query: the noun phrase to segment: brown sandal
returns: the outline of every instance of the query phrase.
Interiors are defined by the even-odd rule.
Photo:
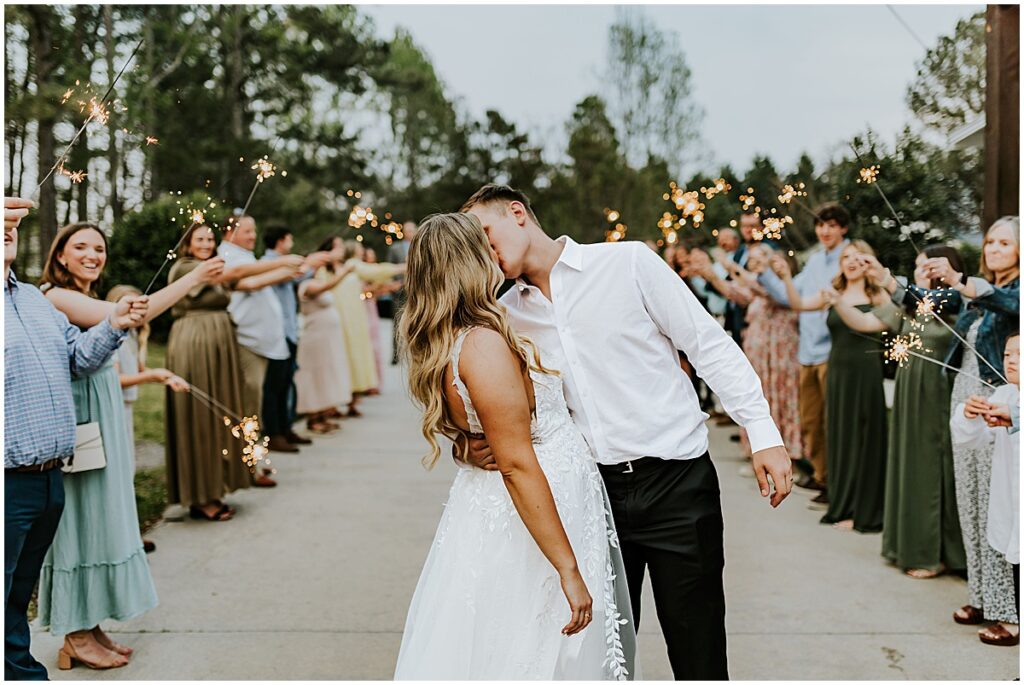
[[[227,508],[223,506],[219,508],[212,514],[201,507],[193,505],[190,508],[189,514],[192,519],[203,520],[214,522],[226,521],[232,519],[232,513],[227,510]]]
[[[966,605],[953,614],[954,621],[959,624],[964,625],[978,625],[984,622],[983,612],[979,609],[971,605]]]
[[[995,623],[978,631],[979,638],[983,643],[996,646],[1014,646],[1018,645],[1020,640],[1019,634],[1015,635],[1008,630],[1002,623]]]

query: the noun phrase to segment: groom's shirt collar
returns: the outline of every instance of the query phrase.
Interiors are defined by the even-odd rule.
[[[561,254],[555,265],[562,264],[578,272],[582,272],[583,268],[582,249],[581,245],[568,236],[564,235],[554,240],[564,246]],[[517,289],[521,293],[526,292],[532,285],[521,276],[515,280]]]

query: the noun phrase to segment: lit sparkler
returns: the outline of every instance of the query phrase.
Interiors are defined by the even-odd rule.
[[[912,332],[905,335],[899,335],[891,337],[887,343],[885,352],[885,356],[891,361],[897,362],[901,368],[908,362],[910,357],[915,350],[924,350],[922,339],[915,333]]]
[[[604,212],[606,220],[609,224],[614,224],[606,230],[606,242],[619,242],[625,238],[628,230],[628,226],[619,220],[622,214],[617,210],[605,208]]]
[[[864,167],[859,170],[859,176],[856,183],[863,183],[867,186],[876,182],[880,169],[880,167],[876,165],[872,165],[869,167]]]
[[[151,145],[155,145],[159,143],[159,142],[158,138],[151,136],[146,136],[145,138],[145,142],[147,146]]]
[[[719,178],[714,181],[713,185],[706,187],[701,187],[700,192],[704,194],[707,199],[712,199],[715,195],[728,192],[733,187],[723,178]]]
[[[747,192],[739,196],[743,211],[746,211],[755,206],[757,201],[752,187],[748,187]]]
[[[793,184],[787,184],[782,187],[777,198],[780,204],[789,204],[796,198],[803,196],[807,196],[807,192],[805,190],[804,192],[805,184],[801,182],[795,185]]]

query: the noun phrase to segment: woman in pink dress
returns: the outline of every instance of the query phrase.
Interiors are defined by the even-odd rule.
[[[691,252],[691,268],[704,278],[725,297],[747,307],[746,320],[748,325],[743,334],[743,350],[762,382],[763,390],[776,424],[791,455],[802,455],[798,398],[799,366],[796,341],[799,337],[797,312],[777,305],[757,283],[756,278],[768,265],[773,252],[772,248],[762,243],[750,247],[746,269],[729,260],[725,265],[733,280],[723,280],[714,271],[709,258],[695,255],[698,251]],[[783,252],[793,269],[796,260]],[[745,449],[750,450],[744,438]]]

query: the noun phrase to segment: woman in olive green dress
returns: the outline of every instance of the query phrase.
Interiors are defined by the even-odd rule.
[[[827,319],[831,340],[825,402],[829,508],[820,522],[833,524],[835,528],[869,533],[882,531],[885,481],[886,443],[886,410],[883,387],[883,363],[881,342],[877,336],[861,334],[850,329],[833,309]],[[857,239],[846,246],[840,256],[840,272],[833,283],[834,290],[823,291],[816,296],[800,298],[783,260],[773,260],[773,267],[786,284],[792,309],[804,311],[819,310],[839,301],[864,313],[889,299],[877,282],[869,276],[860,255],[874,255],[870,245]]]
[[[951,383],[943,368],[927,360],[912,356],[900,364],[897,373],[889,441],[882,555],[912,577],[922,579],[935,577],[945,570],[961,570],[967,567],[957,508],[949,423]],[[892,300],[866,314],[839,302],[833,307],[852,329],[866,333],[875,333],[886,330],[895,335],[920,337],[920,346],[914,352],[941,361],[953,336],[948,327],[933,317],[916,314],[917,300],[898,284],[886,270],[875,262],[870,266],[880,272],[879,279],[883,287],[893,294]],[[922,268],[928,258],[945,257],[963,273],[963,260],[954,248],[934,245],[918,255],[914,277],[918,289],[934,289],[942,285],[931,281]],[[960,305],[957,299],[950,308],[938,303],[935,312],[951,326],[955,323]]]
[[[168,391],[166,400],[167,414],[166,470],[169,503],[189,506],[191,517],[214,521],[226,521],[234,511],[220,499],[227,493],[250,486],[251,481],[248,469],[242,460],[242,443],[230,434],[219,411],[210,409],[189,393],[178,394]],[[242,380],[237,343],[233,325],[227,312],[230,295],[220,284],[204,284],[193,289],[172,311],[175,321],[170,332],[166,357],[166,367],[232,410],[240,413]],[[182,258],[173,265],[168,276],[170,283],[182,278],[215,254],[216,242],[213,231],[206,225],[192,227],[183,241]]]

